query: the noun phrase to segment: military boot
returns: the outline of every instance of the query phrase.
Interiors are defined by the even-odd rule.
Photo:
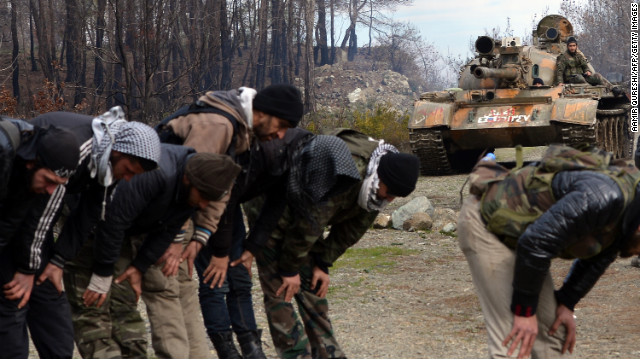
[[[239,342],[243,358],[248,359],[266,359],[266,355],[264,353],[262,349],[261,343],[261,339],[262,329],[257,330],[241,332],[236,333],[238,341]]]
[[[233,333],[229,330],[230,331],[216,332],[209,333],[211,339],[219,359],[238,359],[242,358],[235,345],[233,341]]]

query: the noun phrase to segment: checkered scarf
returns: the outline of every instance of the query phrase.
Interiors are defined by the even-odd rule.
[[[288,181],[288,194],[290,198],[290,204],[305,206],[310,206],[348,189],[350,185],[360,180],[360,175],[351,156],[351,152],[345,143],[336,136],[318,135],[301,150],[298,161],[294,161]]]
[[[93,133],[93,138],[91,160],[89,165],[92,179],[96,177],[100,184],[106,187],[110,186],[113,182],[113,176],[110,161],[110,156],[112,150],[150,160],[158,163],[160,158],[160,143],[156,132],[150,127],[144,124],[137,122],[128,122],[124,117],[124,112],[120,106],[116,106],[103,114],[93,119],[92,125]]]
[[[379,145],[372,154],[369,161],[366,175],[360,190],[358,201],[359,206],[368,211],[382,211],[389,203],[387,200],[381,199],[376,195],[379,188],[379,178],[377,172],[381,156],[389,152],[398,153],[398,150],[392,145],[384,143],[384,140],[380,140]]]

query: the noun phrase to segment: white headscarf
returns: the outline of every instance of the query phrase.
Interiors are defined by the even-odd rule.
[[[398,153],[398,150],[392,145],[384,143],[384,140],[380,140],[378,146],[373,152],[369,161],[365,178],[361,187],[358,199],[358,203],[360,207],[370,212],[373,211],[381,211],[388,205],[389,201],[381,199],[376,195],[379,188],[379,180],[377,171],[381,157],[388,152]]]
[[[116,106],[99,116],[93,119],[92,125],[93,137],[91,160],[89,166],[91,172],[90,174],[92,178],[96,177],[100,184],[106,187],[110,186],[113,182],[113,176],[110,161],[110,156],[112,147],[115,142],[115,136],[122,126],[127,122],[124,116],[124,112],[120,106]]]

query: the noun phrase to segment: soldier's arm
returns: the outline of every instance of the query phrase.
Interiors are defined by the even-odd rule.
[[[30,216],[28,216],[19,234],[20,238],[21,256],[17,259],[18,269],[21,273],[28,274],[34,273],[40,267],[42,259],[42,248],[45,241],[50,241],[50,229],[55,219],[57,219],[62,210],[62,200],[66,192],[66,186],[57,186],[52,195],[39,195],[34,203],[34,205],[29,211]]]
[[[364,209],[360,209],[359,213],[355,216],[340,223],[332,224],[330,232],[326,239],[316,242],[311,251],[313,257],[323,265],[329,267],[349,248],[358,242],[370,227],[379,212],[368,212]]]
[[[524,231],[518,242],[513,287],[512,310],[516,315],[535,314],[539,293],[551,263],[551,259],[559,256],[571,245],[580,244],[588,240],[587,235],[593,234],[595,229],[603,229],[616,219],[624,204],[624,197],[615,182],[606,175],[585,171],[564,171],[555,175],[553,182],[554,195],[560,199]],[[598,277],[590,277],[594,284]],[[572,304],[563,304],[568,307]]]
[[[555,292],[556,300],[571,310],[574,310],[575,305],[587,294],[606,270],[611,263],[616,259],[618,252],[617,247],[611,246],[601,253],[594,257],[589,259],[578,259],[573,263],[570,271],[561,288]]]
[[[308,209],[306,214],[294,214],[295,219],[290,223],[285,230],[281,256],[278,262],[278,267],[281,273],[288,276],[294,275],[298,273],[307,256],[314,245],[322,236],[325,228],[328,224],[336,209],[336,204],[330,200],[318,203]]]
[[[107,206],[105,221],[100,221],[95,233],[94,256],[96,260],[93,265],[93,272],[100,276],[111,276],[113,272],[113,267],[119,257],[126,230],[130,228],[138,217],[157,196],[161,196],[166,190],[166,184],[161,170],[157,169],[133,177],[130,181],[122,181],[118,183],[111,201]]]
[[[581,69],[581,73],[583,74],[590,70],[588,65],[589,63],[588,59],[586,57],[582,52],[578,50],[576,56],[578,64],[579,65]]]
[[[564,57],[562,54],[557,57],[556,62],[556,75],[554,85],[557,85],[564,82],[564,77],[563,79],[565,67],[564,58]]]
[[[174,240],[176,236],[181,230],[184,224],[193,213],[193,209],[185,209],[181,211],[177,212],[166,222],[164,226],[150,233],[148,233],[136,256],[132,262],[132,266],[136,267],[141,273],[145,273],[150,266],[157,262]]]

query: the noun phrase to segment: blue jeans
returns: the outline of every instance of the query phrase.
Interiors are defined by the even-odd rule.
[[[199,290],[199,299],[206,329],[208,334],[232,330],[237,333],[256,330],[257,326],[255,319],[251,292],[252,288],[252,283],[248,272],[244,266],[240,265],[234,267],[229,267],[226,278],[222,287],[211,289],[209,284],[204,284],[200,279]],[[232,261],[240,257],[243,251],[242,243],[246,233],[240,207],[239,206],[234,218],[233,241],[230,257]],[[196,258],[195,265],[199,278],[203,280],[203,274],[212,256],[205,246]]]

